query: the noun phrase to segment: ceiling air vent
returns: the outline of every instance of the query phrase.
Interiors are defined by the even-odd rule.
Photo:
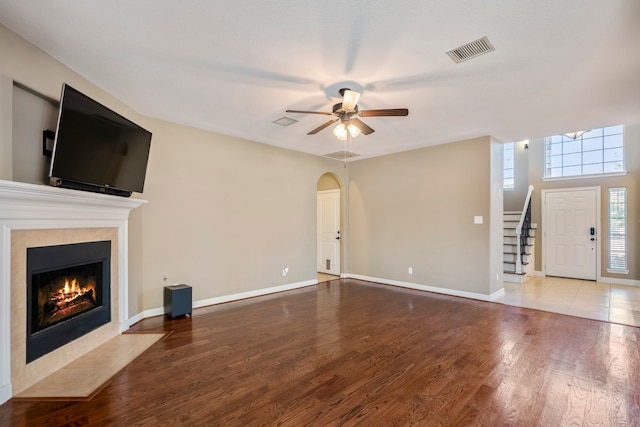
[[[283,126],[288,126],[297,122],[299,122],[296,120],[285,116],[273,121],[273,123]]]
[[[343,151],[340,151],[324,155],[324,157],[327,157],[339,160],[343,160],[348,159],[355,157],[359,157],[361,155],[356,153],[355,153],[345,150],[341,150]]]
[[[494,46],[491,43],[486,36],[468,43],[446,52],[451,57],[454,62],[459,63],[476,57],[495,50]]]

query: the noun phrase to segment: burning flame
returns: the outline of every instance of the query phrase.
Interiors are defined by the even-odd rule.
[[[64,293],[76,293],[80,291],[80,287],[77,285],[77,281],[74,277],[71,281],[70,283],[69,280],[65,278]]]
[[[94,286],[89,285],[86,287],[82,287],[75,278],[70,280],[67,278],[65,278],[64,285],[59,291],[59,297],[55,299],[59,301],[64,300],[65,302],[69,302],[77,297],[82,295],[91,290]]]

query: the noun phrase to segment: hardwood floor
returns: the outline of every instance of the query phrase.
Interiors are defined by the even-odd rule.
[[[224,426],[275,425],[301,426],[354,425],[376,426],[433,425],[640,425],[640,328],[631,327],[529,309],[422,292],[348,279],[343,279],[289,292],[194,310],[193,316],[171,321],[161,317],[142,320],[131,329],[139,331],[173,331],[113,378],[112,382],[88,402],[8,402],[0,407],[0,425],[111,425],[220,425]]]

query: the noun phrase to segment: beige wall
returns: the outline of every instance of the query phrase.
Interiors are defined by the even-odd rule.
[[[503,207],[504,203],[503,198],[503,188],[504,184],[503,177],[504,151],[503,144],[492,138],[490,140],[490,179],[490,193],[489,218],[484,219],[489,223],[489,240],[488,245],[489,263],[488,282],[490,285],[490,294],[493,294],[503,289]]]
[[[544,171],[544,139],[540,138],[531,140],[528,156],[529,183],[535,186],[535,190],[532,197],[532,222],[537,223],[542,231],[544,227],[542,221],[542,203],[541,196],[542,190],[565,188],[588,187],[601,187],[601,229],[599,235],[599,248],[601,263],[601,276],[621,279],[640,280],[640,133],[640,124],[625,124],[624,138],[625,146],[625,161],[628,174],[621,176],[543,181]],[[627,255],[629,275],[612,274],[606,271],[608,263],[608,242],[606,236],[608,236],[608,189],[614,187],[626,187],[628,199],[627,214]],[[542,233],[537,233],[535,240],[535,267],[536,271],[542,271]]]
[[[501,270],[502,196],[502,145],[485,137],[359,161],[349,165],[349,219],[350,223],[349,254],[349,273],[371,277],[401,281],[487,295],[502,287],[494,273]],[[474,225],[474,216],[483,216],[483,225]],[[408,275],[408,267],[413,267],[413,275]],[[497,172],[492,172],[492,161]],[[500,264],[492,265],[499,258]],[[495,199],[492,207],[492,192]]]
[[[153,132],[150,161],[143,195],[133,195],[149,200],[147,204],[132,213],[129,226],[129,317],[146,310],[162,307],[162,286],[175,283],[188,283],[194,287],[194,299],[204,299],[315,279],[316,233],[316,187],[318,179],[326,172],[333,172],[342,182],[346,182],[346,170],[341,162],[307,155],[143,117],[116,99],[4,27],[0,26],[0,150],[0,179],[13,179],[12,152],[12,101],[14,80],[47,98],[59,99],[62,83],[66,82],[112,109]],[[289,267],[288,277],[282,277],[282,267]]]
[[[12,100],[13,96],[13,83],[12,79],[0,73],[0,179],[11,180],[13,175],[12,166],[12,126],[13,116],[12,114],[13,104]],[[2,37],[3,26],[0,26],[0,37]]]
[[[316,279],[316,188],[318,179],[328,170],[340,177],[344,169],[339,162],[159,121],[148,120],[148,127],[154,134],[144,197],[151,203],[142,207],[143,223],[144,308],[162,306],[162,288],[165,284],[184,283],[193,286],[194,299],[199,300],[275,286]],[[281,271],[288,266],[289,272],[285,278]]]

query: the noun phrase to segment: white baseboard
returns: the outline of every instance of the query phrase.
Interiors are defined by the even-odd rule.
[[[385,284],[397,286],[412,289],[425,291],[448,295],[462,297],[479,300],[492,302],[504,296],[504,287],[490,295],[474,293],[446,288],[437,287],[393,280],[353,274],[347,274],[345,277]]]
[[[0,385],[0,405],[1,405],[11,399],[12,395],[12,387],[10,383],[6,384]]]
[[[138,322],[144,318],[144,313],[138,313],[138,314],[128,319],[127,320],[127,321],[122,323],[121,326],[120,331],[121,333],[127,330],[134,324]]]
[[[489,301],[495,302],[505,297],[506,293],[504,288],[501,288],[501,289],[497,291],[490,295],[489,296]]]
[[[142,319],[139,320],[141,320],[145,318],[153,317],[157,316],[164,315],[164,307],[160,307],[160,308],[149,309],[144,311],[143,314]]]
[[[279,292],[287,291],[318,284],[318,279],[283,285],[234,294],[197,301],[193,303],[193,308],[197,308],[212,305],[224,303],[254,297],[266,295]]]
[[[192,307],[197,308],[218,304],[240,300],[248,298],[266,295],[300,288],[318,284],[318,280],[314,279],[295,283],[266,288],[218,297],[211,298],[202,300],[194,301]],[[145,318],[153,317],[157,316],[164,315],[164,307],[149,309],[132,317],[126,322],[127,326],[127,329],[132,325]]]
[[[631,286],[635,286],[640,287],[640,280],[628,279],[617,278],[605,277],[599,277],[598,276],[597,281],[598,282],[621,285]]]

